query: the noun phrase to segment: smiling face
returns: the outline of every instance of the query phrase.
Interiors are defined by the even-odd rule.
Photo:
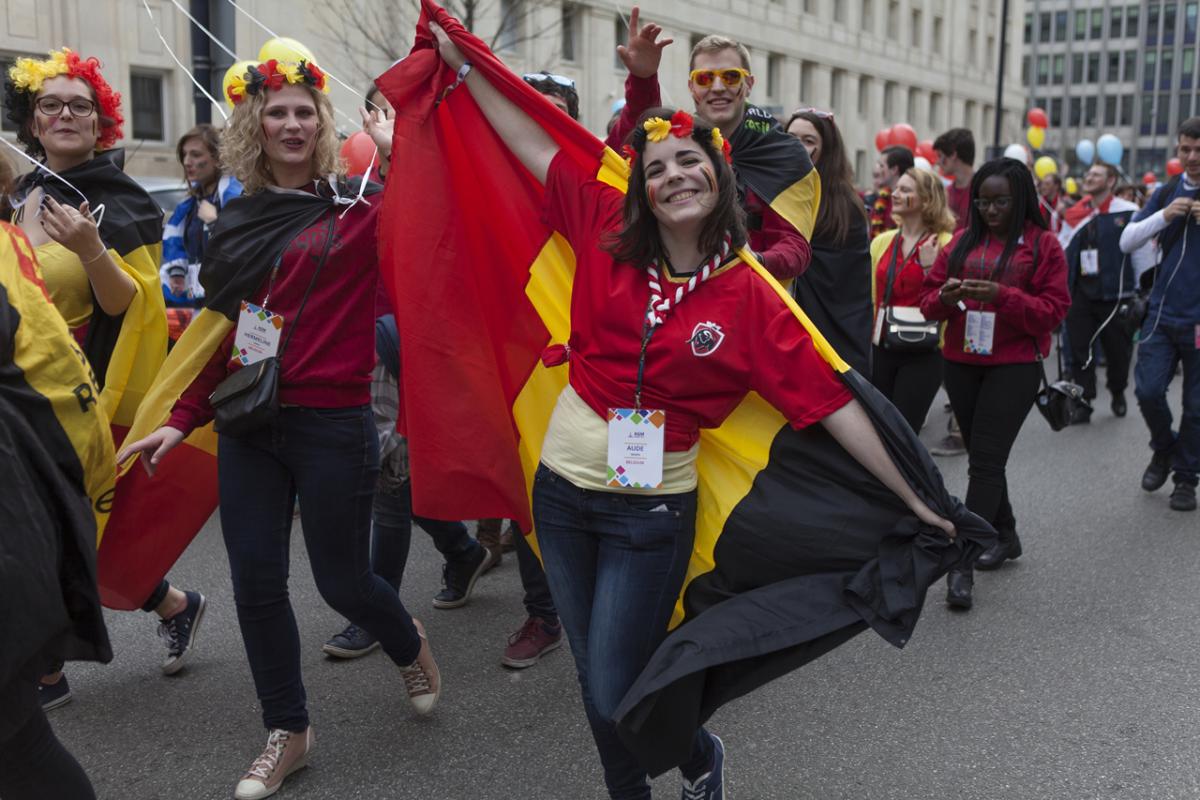
[[[746,101],[754,82],[753,76],[746,76],[735,89],[730,89],[720,77],[716,77],[708,87],[702,87],[689,80],[689,89],[695,104],[697,114],[711,124],[724,130],[736,125],[741,119],[744,113]],[[692,66],[693,70],[711,70],[718,71],[745,68],[736,49],[726,48],[713,52],[701,52],[696,55]]]
[[[89,157],[95,150],[100,126],[98,113],[90,85],[82,79],[63,76],[58,76],[45,80],[37,97],[38,102],[45,98],[53,98],[65,104],[58,115],[48,115],[35,106],[34,116],[32,122],[32,133],[51,159],[76,159]],[[86,101],[92,105],[92,111],[86,115],[77,115],[70,110],[70,103],[80,100]]]
[[[896,180],[896,171],[887,164],[886,156],[881,154],[878,158],[873,168],[872,174],[874,186],[876,190],[893,187]]]
[[[718,186],[712,163],[699,144],[692,137],[678,138],[671,135],[661,142],[647,142],[642,157],[647,199],[653,214],[661,226],[674,229],[699,224],[712,212],[717,200]]]
[[[919,215],[922,209],[922,204],[916,181],[910,176],[906,174],[898,179],[892,195],[892,213],[896,216]]]
[[[182,164],[184,168],[186,180],[191,183],[206,187],[216,182],[219,175],[216,159],[201,138],[196,137],[186,140],[181,148],[182,156]]]
[[[289,170],[311,163],[319,129],[319,117],[317,107],[309,90],[301,85],[285,85],[281,89],[269,92],[261,116],[264,151],[273,172],[279,172],[276,166]]]
[[[816,127],[808,120],[798,116],[791,124],[788,129],[788,133],[799,139],[808,152],[810,160],[814,165],[819,161],[822,145],[822,139]]]
[[[980,209],[981,216],[993,235],[1004,236],[1008,231],[1011,225],[1012,215],[1012,191],[1007,178],[1001,175],[993,175],[982,182],[979,189],[978,201],[987,201],[985,206]]]
[[[1115,184],[1115,179],[1106,168],[1100,165],[1092,165],[1085,174],[1083,181],[1083,188],[1086,193],[1094,196],[1106,194]]]
[[[1200,183],[1200,138],[1194,138],[1184,135],[1180,135],[1178,141],[1176,155],[1183,167],[1189,181],[1193,183]]]

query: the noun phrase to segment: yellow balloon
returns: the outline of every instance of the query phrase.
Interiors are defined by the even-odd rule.
[[[240,92],[240,86],[244,84],[244,76],[249,68],[259,63],[248,60],[242,60],[235,63],[228,68],[224,75],[222,82],[222,95],[228,105],[232,108],[234,104],[230,98],[229,91],[231,85],[237,84]]]
[[[1056,161],[1051,156],[1042,156],[1037,159],[1034,166],[1034,170],[1036,175],[1039,179],[1043,179],[1049,175],[1057,173],[1058,169]]]
[[[1045,129],[1037,126],[1031,126],[1027,131],[1027,140],[1034,149],[1040,149],[1044,143],[1045,139]]]
[[[304,45],[298,41],[287,37],[279,37],[268,40],[261,48],[258,55],[260,63],[273,59],[282,62],[296,63],[302,60],[310,62],[316,62],[312,52]]]
[[[1078,194],[1079,187],[1076,180],[1072,177],[1068,177],[1063,185],[1068,195],[1073,195]]]

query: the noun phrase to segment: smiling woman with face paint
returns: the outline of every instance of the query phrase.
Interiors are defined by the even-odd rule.
[[[151,471],[190,432],[215,418],[211,396],[230,379],[253,375],[270,356],[278,359],[278,411],[264,422],[219,430],[218,477],[222,531],[231,567],[239,623],[269,739],[266,747],[237,784],[235,798],[255,800],[275,793],[288,774],[306,765],[313,741],[301,670],[300,639],[288,594],[289,544],[297,498],[307,551],[318,590],[330,607],[375,637],[400,672],[392,678],[418,714],[431,714],[441,691],[440,676],[422,625],[410,616],[391,587],[371,570],[369,559],[372,500],[379,468],[379,445],[369,400],[375,349],[378,185],[346,181],[322,71],[314,64],[270,61],[253,67],[229,89],[235,109],[222,141],[221,158],[247,191],[227,204],[208,245],[200,273],[208,304],[183,334],[164,366],[164,379],[184,386],[173,405],[156,410],[137,428],[161,426],[124,449],[120,461],[137,452]],[[259,319],[262,313],[282,318],[258,341],[237,336],[235,322]]]
[[[575,255],[568,341],[541,356],[546,366],[569,364],[569,377],[548,422],[532,492],[532,511],[551,590],[574,656],[586,712],[611,798],[642,800],[651,797],[646,768],[618,736],[613,718],[620,702],[663,639],[691,557],[696,530],[699,437],[701,429],[718,427],[750,391],[758,392],[798,429],[818,422],[925,521],[952,532],[950,523],[935,516],[908,488],[858,404],[821,355],[775,287],[746,260],[746,231],[721,130],[686,112],[668,108],[649,109],[638,118],[624,149],[631,166],[626,193],[598,180],[469,62],[443,29],[431,24],[443,60],[459,77],[501,140],[545,188],[542,210],[546,224],[566,238]],[[697,727],[680,767],[684,798],[723,799],[723,745],[718,738]],[[609,451],[614,444],[629,456],[609,475]]]
[[[1037,394],[1041,373],[1036,361],[1049,353],[1051,331],[1065,319],[1070,302],[1063,250],[1041,214],[1032,175],[1022,162],[1002,157],[984,164],[972,179],[969,223],[938,256],[922,285],[921,310],[927,320],[946,320],[943,336],[944,382],[968,451],[970,480],[965,500],[967,507],[995,527],[1000,539],[975,563],[979,569],[995,569],[1022,554],[1005,474],[1008,455]],[[970,567],[949,574],[947,603],[966,610],[972,606],[972,571]]]

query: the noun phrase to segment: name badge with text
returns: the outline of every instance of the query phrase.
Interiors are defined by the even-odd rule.
[[[964,352],[979,355],[991,355],[993,351],[996,312],[969,310],[966,316],[966,322],[964,334]]]
[[[1080,262],[1081,274],[1085,276],[1095,276],[1099,274],[1098,250],[1094,249],[1090,249],[1080,251]]]
[[[261,307],[242,300],[235,338],[235,357],[244,365],[249,365],[276,355],[279,348],[284,317]]]
[[[608,435],[607,484],[614,488],[653,489],[662,487],[665,444],[665,410],[619,408],[608,410]]]

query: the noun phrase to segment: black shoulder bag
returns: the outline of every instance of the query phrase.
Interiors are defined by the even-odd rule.
[[[1053,431],[1059,431],[1069,426],[1076,407],[1090,407],[1084,396],[1083,388],[1074,382],[1062,379],[1060,366],[1059,380],[1053,383],[1049,382],[1042,353],[1035,337],[1034,342],[1036,355],[1041,374],[1041,386],[1035,398],[1035,405]],[[1033,266],[1036,271],[1039,255],[1040,234],[1033,242]],[[1061,342],[1059,348],[1061,355]]]
[[[287,334],[277,354],[241,368],[223,380],[208,398],[215,413],[214,429],[219,433],[237,438],[243,437],[274,420],[279,412],[278,386],[282,358],[327,257],[333,238],[336,213],[331,212],[323,250],[314,273],[294,318],[290,321]],[[277,270],[282,252],[273,268]]]
[[[889,351],[913,353],[927,353],[936,351],[939,344],[939,326],[937,322],[925,320],[918,306],[894,306],[890,304],[897,268],[898,253],[902,247],[901,235],[897,231],[892,250],[892,257],[887,271],[885,293],[880,309],[881,319],[878,323],[881,327],[877,334],[878,345]]]

